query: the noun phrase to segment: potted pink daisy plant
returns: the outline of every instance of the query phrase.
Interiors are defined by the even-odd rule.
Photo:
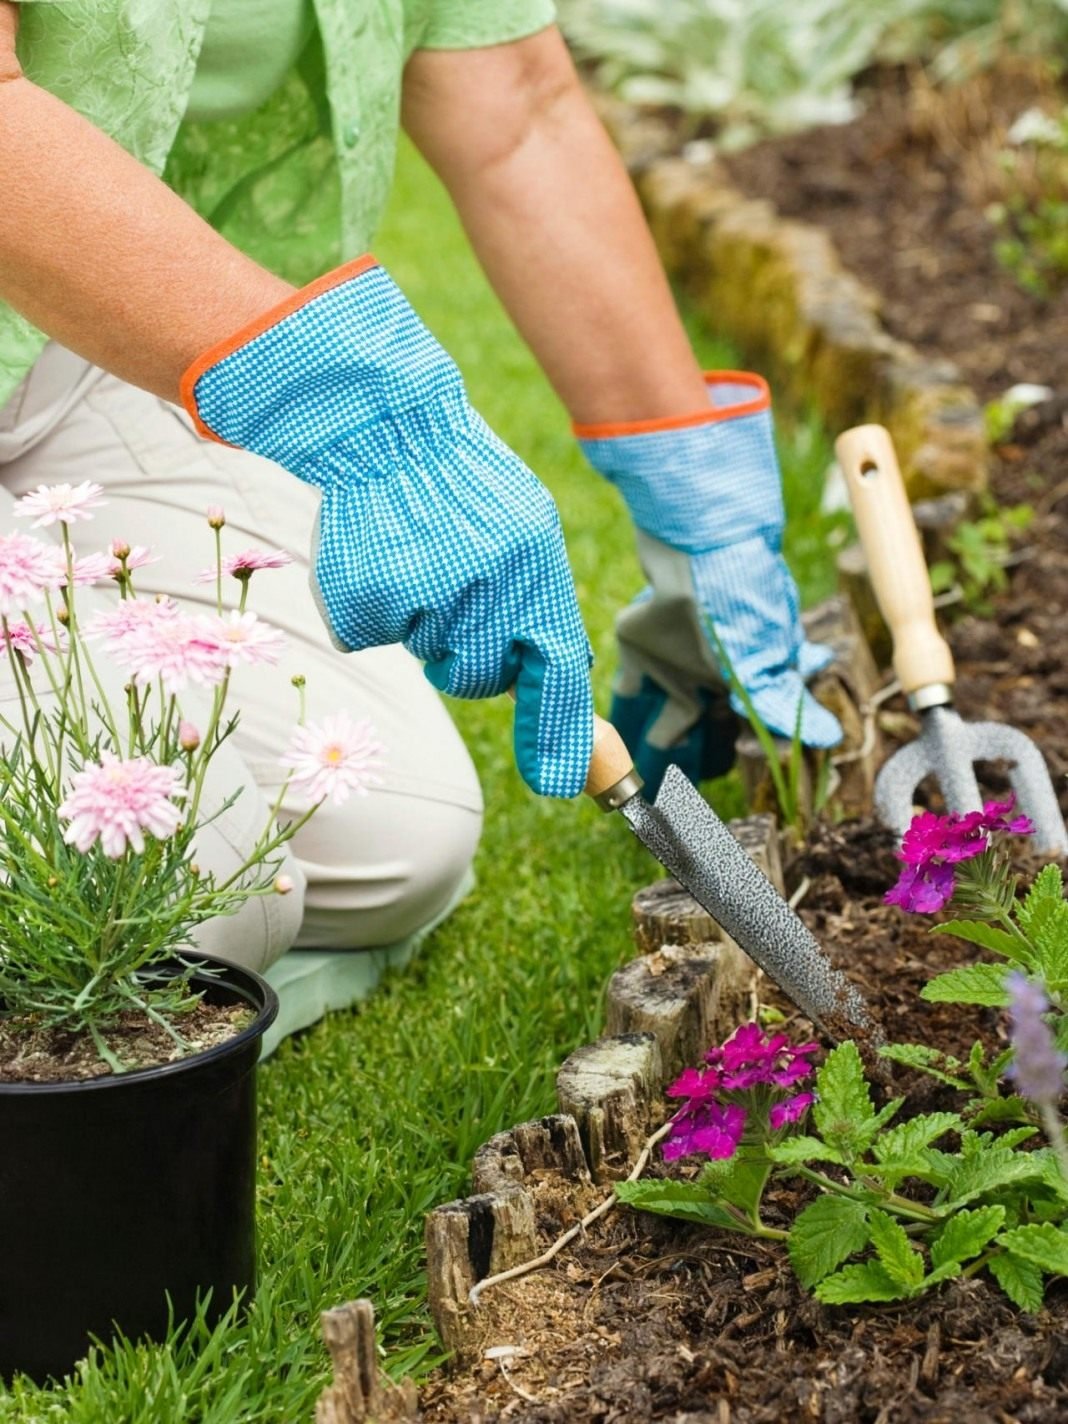
[[[294,678],[295,726],[282,786],[241,866],[219,875],[197,863],[204,832],[242,793],[239,785],[221,797],[211,771],[237,724],[229,689],[235,668],[279,662],[285,639],[247,606],[253,576],[289,563],[286,553],[254,549],[223,557],[221,509],[208,510],[216,560],[200,577],[215,584],[215,608],[184,609],[173,597],[138,597],[136,571],[155,559],[150,550],[115,539],[106,552],[77,552],[71,526],[90,520],[103,503],[100,486],[44,486],[19,500],[14,511],[45,535],[18,529],[0,537],[0,641],[9,691],[0,708],[0,1231],[0,1378],[24,1371],[39,1379],[65,1371],[97,1335],[159,1336],[204,1305],[215,1318],[254,1288],[255,1065],[278,1003],[263,978],[193,949],[198,927],[255,897],[290,893],[295,883],[282,867],[286,845],[326,798],[340,801],[373,785],[380,749],[369,725],[339,713],[318,725],[304,725],[302,678]],[[280,810],[289,790],[303,791],[308,808],[288,821]],[[83,588],[110,587],[112,598],[83,613]],[[223,585],[232,577],[240,584],[237,608],[224,608]]]

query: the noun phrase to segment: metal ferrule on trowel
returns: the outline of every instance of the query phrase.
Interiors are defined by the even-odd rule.
[[[865,425],[845,432],[836,443],[876,600],[893,637],[893,667],[911,708],[921,719],[921,732],[917,740],[894,753],[876,777],[874,796],[877,813],[889,825],[903,834],[913,817],[916,788],[929,774],[936,776],[947,810],[963,813],[982,809],[983,799],[973,766],[977,760],[1006,760],[1019,809],[1032,819],[1036,848],[1051,853],[1068,854],[1068,835],[1044,759],[1035,744],[1020,731],[1000,723],[966,723],[953,709],[954,664],[949,646],[937,630],[930,582],[921,544],[889,433],[879,425]]]

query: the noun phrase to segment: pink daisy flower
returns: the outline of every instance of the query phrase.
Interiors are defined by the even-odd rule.
[[[57,590],[66,579],[61,551],[31,536],[16,532],[0,537],[0,614],[6,615],[19,612],[25,607],[41,600],[46,590]]]
[[[281,760],[281,764],[292,769],[292,785],[307,794],[314,803],[329,797],[335,805],[342,805],[351,794],[365,795],[370,786],[381,784],[377,769],[382,750],[369,719],[353,722],[344,711],[325,718],[321,723],[296,728],[288,752]]]
[[[7,621],[6,632],[6,642],[21,655],[26,664],[30,665],[37,654],[42,648],[50,654],[60,651],[51,628],[45,624],[36,624],[36,630],[23,619]]]
[[[232,668],[242,665],[276,664],[285,648],[285,638],[281,632],[260,621],[254,612],[232,610],[224,615],[201,616],[196,621],[199,636]]]
[[[221,563],[221,573],[240,579],[248,579],[252,573],[260,570],[281,568],[293,563],[292,557],[284,551],[250,548],[236,555],[225,558]],[[204,583],[215,582],[217,570],[213,567],[203,570],[197,577],[195,582]]]
[[[90,481],[84,481],[78,485],[63,483],[50,486],[43,484],[18,500],[13,512],[16,517],[32,518],[34,528],[47,526],[59,522],[69,525],[81,519],[92,519],[93,515],[89,511],[102,505],[103,487]]]
[[[85,854],[99,838],[104,854],[113,859],[120,857],[130,845],[139,854],[144,850],[144,832],[163,840],[173,834],[180,823],[181,811],[172,798],[184,795],[176,768],[160,766],[142,757],[124,761],[105,751],[100,764],[88,766],[73,776],[69,795],[59,808],[59,814],[71,822],[63,836],[66,842]]]
[[[222,681],[229,665],[227,656],[217,640],[208,636],[200,625],[204,620],[182,614],[174,600],[151,601],[135,599],[125,601],[118,609],[97,615],[88,626],[87,637],[103,637],[105,646],[126,675],[141,686],[160,678],[168,695],[181,692],[191,683],[201,686],[213,686]]]

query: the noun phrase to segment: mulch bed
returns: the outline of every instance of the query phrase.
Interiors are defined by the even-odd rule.
[[[803,1419],[832,1424],[1024,1424],[1068,1418],[1068,1281],[1052,1284],[1041,1316],[1024,1316],[985,1278],[951,1282],[923,1301],[880,1307],[823,1308],[798,1285],[780,1246],[718,1234],[620,1208],[546,1270],[487,1292],[481,1305],[486,1345],[514,1346],[527,1353],[431,1380],[421,1398],[426,1424],[585,1424],[772,1424]],[[1046,303],[1022,293],[995,262],[974,155],[995,153],[1005,128],[1043,89],[1032,73],[998,75],[946,104],[897,73],[878,78],[865,115],[855,123],[769,142],[728,160],[734,182],[756,196],[771,197],[783,213],[826,224],[849,266],[881,294],[888,329],[933,355],[954,359],[984,400],[1023,380],[1052,386],[1058,395],[1022,416],[992,465],[992,492],[1001,503],[1030,503],[1037,511],[1008,592],[995,599],[993,616],[951,616],[946,627],[958,666],[958,708],[965,718],[1009,722],[1041,745],[1068,813],[1068,673],[1064,657],[1068,592],[1068,293]],[[882,905],[881,895],[896,875],[892,836],[870,822],[818,827],[793,872],[812,879],[801,913],[817,937],[858,983],[893,1041],[920,1041],[960,1055],[978,1035],[990,1043],[1004,1034],[997,1012],[921,1002],[922,984],[970,952],[955,939],[930,934],[927,922]],[[586,1209],[563,1184],[547,1179],[538,1186],[541,1223],[546,1244]],[[910,1108],[923,1112],[945,1105],[939,1086],[896,1069],[895,1091],[911,1091]],[[783,1193],[769,1209],[786,1221],[799,1204]],[[1008,785],[996,767],[982,777],[992,791]]]
[[[797,1284],[781,1246],[708,1231],[619,1208],[548,1269],[489,1291],[482,1301],[486,1345],[516,1346],[527,1353],[465,1373],[441,1376],[424,1389],[421,1401],[427,1423],[620,1424],[774,1424],[807,1419],[828,1424],[961,1424],[1051,1421],[1068,1416],[1068,1284],[1055,1283],[1040,1317],[1023,1316],[984,1278],[950,1283],[924,1301],[880,1307],[824,1308]],[[960,942],[929,933],[929,923],[882,904],[881,893],[897,874],[891,835],[868,822],[820,828],[795,869],[812,879],[801,913],[818,938],[860,985],[893,1041],[921,1041],[961,1055],[977,1035],[992,1043],[1003,1033],[996,1011],[922,1003],[917,994],[928,977],[961,961]],[[558,1182],[541,1183],[541,1224],[548,1242],[584,1209]],[[910,1104],[927,1111],[947,1106],[941,1087],[900,1069],[887,1092],[917,1089]],[[805,1200],[784,1190],[769,1199],[768,1220],[783,1225]]]

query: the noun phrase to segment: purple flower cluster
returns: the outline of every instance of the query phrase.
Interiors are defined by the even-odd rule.
[[[667,1091],[668,1096],[686,1100],[671,1121],[671,1132],[662,1151],[666,1161],[697,1154],[720,1160],[733,1156],[742,1137],[749,1112],[756,1107],[767,1108],[767,1123],[773,1132],[801,1119],[816,1096],[809,1090],[774,1099],[777,1090],[791,1090],[814,1072],[811,1056],[819,1050],[816,1042],[793,1046],[784,1034],[766,1035],[756,1022],[740,1026],[723,1045],[705,1054],[706,1069],[688,1068]],[[745,1102],[737,1102],[736,1095],[744,1095]]]
[[[986,802],[981,812],[943,815],[925,812],[914,817],[897,853],[904,866],[895,885],[884,896],[885,902],[915,913],[933,913],[946,906],[956,890],[955,866],[981,854],[989,848],[991,834],[999,832],[1020,835],[1031,834],[1034,828],[1027,816],[1011,816],[1015,798],[1010,796],[1006,802]]]
[[[1015,1051],[1013,1063],[1008,1072],[1021,1095],[1039,1106],[1055,1107],[1063,1094],[1065,1069],[1068,1065],[1068,1058],[1056,1048],[1050,1029],[1043,1016],[1051,1007],[1041,986],[1029,980],[1021,972],[1015,971],[1007,975],[1006,984],[1010,994],[1010,1037]]]

